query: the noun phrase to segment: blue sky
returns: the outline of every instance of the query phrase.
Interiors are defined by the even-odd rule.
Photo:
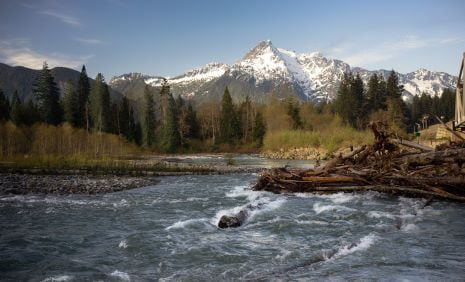
[[[90,75],[95,76],[97,72],[102,72],[108,80],[115,75],[130,72],[140,72],[154,75],[173,76],[213,61],[232,63],[239,59],[261,40],[271,39],[275,46],[299,52],[319,51],[330,57],[345,60],[352,65],[372,69],[394,69],[401,72],[410,72],[422,67],[437,71],[443,71],[457,75],[460,59],[465,49],[465,0],[424,1],[404,0],[400,1],[296,0],[281,1],[243,0],[175,0],[167,1],[85,0],[73,1],[69,0],[0,0],[0,62],[37,68],[46,60],[52,67],[59,65],[79,69],[85,63]]]

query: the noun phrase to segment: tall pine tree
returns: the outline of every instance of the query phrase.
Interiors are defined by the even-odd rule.
[[[91,90],[88,77],[87,75],[85,66],[83,64],[81,71],[78,83],[78,90],[77,88],[79,104],[78,106],[79,116],[79,120],[77,126],[82,127],[89,129],[90,125],[90,119],[89,100],[90,90]]]
[[[234,105],[230,94],[228,89],[226,86],[224,93],[221,104],[220,120],[219,129],[219,142],[229,143],[233,143],[237,141],[240,137],[240,122]]]
[[[262,115],[260,112],[257,112],[256,116],[255,117],[253,131],[253,141],[256,142],[257,146],[260,147],[263,145],[263,139],[265,135],[266,131],[266,125]]]
[[[338,94],[337,98],[335,102],[335,111],[341,118],[346,124],[353,126],[355,125],[356,116],[356,112],[353,106],[356,104],[353,97],[351,88],[354,78],[351,72],[344,74],[343,78],[339,85]]]
[[[79,104],[79,99],[78,94],[75,90],[73,85],[70,81],[66,81],[64,87],[64,96],[63,100],[64,116],[64,120],[66,121],[74,127],[79,127],[81,120],[81,116]]]
[[[405,130],[407,122],[408,122],[407,118],[407,107],[402,99],[403,86],[399,84],[399,80],[396,71],[392,70],[387,80],[386,85],[387,107],[387,116],[391,126],[394,130],[398,129]]]
[[[199,138],[200,134],[200,128],[198,120],[197,115],[192,106],[190,102],[187,108],[187,112],[185,118],[185,123],[187,126],[187,131],[185,135],[186,138],[191,139]]]
[[[17,125],[20,125],[24,123],[23,108],[23,106],[17,91],[15,91],[12,97],[11,104],[11,109],[10,118],[13,123]]]
[[[44,62],[42,70],[39,73],[35,81],[33,89],[34,97],[38,104],[39,109],[42,116],[43,121],[49,124],[58,125],[62,120],[62,110],[60,104],[60,97],[59,90],[50,71],[46,62]]]
[[[368,117],[366,109],[367,109],[363,82],[359,74],[358,73],[352,81],[350,89],[350,94],[353,100],[352,109],[354,112],[354,119],[349,122],[355,128],[362,129],[365,125],[367,121]]]
[[[147,84],[144,91],[144,100],[142,124],[142,137],[144,147],[152,147],[155,143],[155,105],[154,101],[153,94],[150,90]]]
[[[4,121],[9,119],[10,117],[10,104],[8,98],[4,94],[3,90],[0,89],[0,121]]]
[[[95,80],[94,84],[91,90],[90,99],[90,112],[92,120],[93,127],[96,131],[101,132],[108,132],[110,128],[110,97],[109,93],[108,86],[105,82],[103,75],[100,73],[98,73]]]
[[[164,119],[162,122],[161,130],[160,149],[165,152],[172,153],[178,150],[181,144],[181,140],[179,130],[179,122],[177,110],[176,103],[170,92],[166,98],[165,112]]]

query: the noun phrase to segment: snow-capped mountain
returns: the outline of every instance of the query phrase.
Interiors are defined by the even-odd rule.
[[[352,68],[346,63],[342,61],[325,57],[319,52],[309,53],[298,53],[284,49],[276,48],[270,40],[261,42],[247,53],[243,58],[231,65],[219,63],[211,63],[178,76],[168,79],[173,93],[187,98],[204,99],[221,96],[226,86],[230,88],[232,95],[237,96],[249,95],[256,100],[263,100],[273,91],[279,95],[292,94],[304,100],[319,101],[335,99],[337,93],[337,89],[344,73],[351,70],[361,75],[362,79],[366,82],[371,74],[375,72],[387,77],[390,71],[384,70],[371,71],[356,67]],[[423,69],[405,74],[399,74],[400,83],[404,85],[406,98],[412,95],[418,95],[424,92],[430,95],[440,95],[442,89],[455,87],[456,77],[442,72],[434,72]],[[142,81],[146,84],[156,87],[160,86],[163,78],[159,76],[150,76],[137,73],[131,73],[115,77],[110,82],[111,86],[124,93],[129,84]]]

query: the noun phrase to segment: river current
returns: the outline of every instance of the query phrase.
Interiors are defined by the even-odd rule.
[[[75,195],[65,196],[10,196],[0,198],[0,281],[197,281],[243,280],[262,281],[354,280],[409,281],[426,281],[463,280],[465,276],[465,206],[456,203],[436,202],[424,207],[425,200],[389,196],[377,193],[320,195],[297,194],[293,195],[277,195],[266,192],[249,191],[249,185],[258,178],[256,174],[230,174],[163,177],[158,185],[116,193],[94,196]],[[235,213],[249,204],[260,204],[261,209],[253,211],[245,224],[239,228],[223,230],[215,226],[222,215]]]

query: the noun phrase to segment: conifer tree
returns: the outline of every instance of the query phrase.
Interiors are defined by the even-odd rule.
[[[79,100],[78,93],[76,93],[74,87],[70,81],[66,81],[64,87],[64,96],[63,100],[64,116],[64,120],[74,127],[79,127],[81,120],[81,115],[79,105]]]
[[[354,122],[356,118],[356,115],[353,106],[355,103],[351,90],[352,81],[354,80],[352,73],[344,73],[343,78],[339,86],[337,98],[335,102],[335,111],[341,118],[345,123],[349,125],[354,126]]]
[[[403,86],[399,84],[399,79],[395,71],[393,70],[392,70],[387,80],[386,87],[386,94],[388,98],[397,99],[401,99],[402,94],[403,90]]]
[[[77,126],[82,127],[89,129],[90,123],[89,97],[91,88],[90,87],[89,80],[87,75],[85,66],[83,64],[81,71],[78,83],[78,90],[77,88],[79,104],[78,106],[79,116],[79,120]]]
[[[28,126],[30,126],[39,121],[40,121],[40,113],[37,107],[33,102],[34,101],[30,100],[25,104],[22,104],[22,119],[24,124]]]
[[[192,139],[199,138],[200,132],[199,133],[200,128],[198,120],[197,115],[192,106],[190,102],[187,108],[187,112],[185,118],[185,123],[187,126],[187,132],[185,137],[188,138]]]
[[[288,101],[288,109],[287,114],[291,117],[292,121],[292,128],[295,130],[301,129],[303,128],[303,124],[300,115],[300,110],[299,105],[296,104],[292,101]]]
[[[364,91],[364,87],[363,82],[359,74],[357,74],[353,80],[351,84],[350,89],[351,100],[353,101],[352,108],[354,112],[353,119],[349,121],[351,125],[355,128],[362,129],[365,125],[368,117],[366,109],[367,109]]]
[[[235,143],[240,137],[240,122],[230,94],[228,89],[226,86],[224,93],[221,104],[220,118],[219,122],[219,142]]]
[[[130,117],[131,113],[131,109],[130,105],[129,100],[128,98],[124,96],[121,102],[118,107],[118,111],[119,123],[118,121],[120,131],[119,134],[122,134],[127,140],[132,141],[131,137],[132,133]],[[133,120],[132,123],[134,122]]]
[[[10,104],[8,98],[4,94],[3,90],[0,89],[0,121],[5,121],[9,119],[10,117]]]
[[[110,99],[108,87],[106,83],[102,74],[98,73],[96,77],[95,82],[91,90],[90,99],[90,112],[92,120],[93,127],[96,131],[101,132],[108,132],[110,125]]]
[[[397,75],[393,69],[390,74],[387,80],[386,85],[387,107],[387,116],[392,128],[397,129],[405,130],[408,122],[408,117],[407,108],[405,104],[402,99],[403,86],[399,84],[399,80]]]
[[[162,122],[161,132],[160,149],[165,152],[172,153],[176,151],[181,145],[181,140],[179,132],[179,120],[177,116],[178,115],[177,110],[176,103],[170,92],[168,93],[167,100],[167,104],[165,108],[165,116]]]
[[[445,121],[449,121],[453,119],[455,115],[455,91],[450,89],[444,89],[441,96],[439,101],[440,105],[441,113],[440,115],[443,116]]]
[[[247,95],[245,101],[240,104],[239,111],[239,117],[241,122],[241,126],[242,132],[241,134],[244,142],[248,142],[252,141],[253,138],[252,133],[254,125],[254,111],[252,103],[249,96]]]
[[[62,120],[62,110],[60,104],[60,97],[59,90],[50,71],[46,62],[44,62],[43,67],[35,81],[33,90],[35,98],[38,104],[38,107],[41,113],[43,121],[49,124],[58,125]]]
[[[141,127],[142,125],[142,142],[145,147],[152,147],[155,143],[155,105],[153,95],[148,86],[146,84],[144,92],[144,98],[143,117]]]
[[[369,79],[368,84],[367,95],[366,93],[367,99],[367,106],[368,104],[367,112],[369,113],[374,112],[378,110],[386,110],[385,84],[384,79],[375,73]]]
[[[140,129],[140,124],[135,122],[134,110],[131,106],[130,108],[129,113],[129,128],[128,132],[126,136],[129,141],[133,141],[137,144],[141,145]]]
[[[263,144],[263,139],[265,135],[266,131],[266,125],[262,115],[260,112],[257,112],[256,116],[255,117],[253,131],[253,141],[256,142],[258,147],[261,147]]]
[[[12,97],[11,104],[11,110],[10,117],[12,122],[17,125],[20,125],[24,123],[23,112],[23,107],[20,99],[19,98],[18,93],[19,92],[15,91]]]
[[[178,115],[179,131],[181,141],[181,145],[184,145],[187,138],[188,130],[188,126],[186,122],[187,108],[184,99],[179,95],[175,100]]]

